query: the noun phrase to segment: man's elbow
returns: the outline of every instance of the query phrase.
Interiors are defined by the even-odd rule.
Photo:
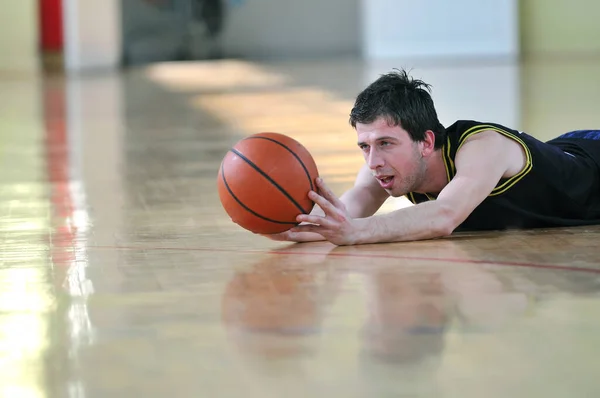
[[[440,237],[450,236],[460,224],[463,220],[463,217],[457,212],[455,207],[448,203],[440,203],[439,213],[437,219],[436,227],[437,233]]]

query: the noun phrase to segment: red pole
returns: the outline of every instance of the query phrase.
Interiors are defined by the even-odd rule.
[[[40,42],[42,51],[61,51],[63,47],[62,11],[62,0],[39,0],[40,24]]]

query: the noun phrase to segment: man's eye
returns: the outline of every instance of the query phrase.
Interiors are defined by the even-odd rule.
[[[390,143],[387,141],[381,141],[380,144],[382,146],[388,146]]]

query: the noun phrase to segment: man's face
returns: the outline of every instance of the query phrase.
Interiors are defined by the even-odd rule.
[[[421,154],[419,143],[412,141],[408,132],[400,126],[390,126],[384,118],[378,118],[373,123],[367,124],[356,123],[356,127],[358,142],[366,162],[381,186],[393,197],[398,197],[410,192],[418,192],[426,177],[427,165]]]

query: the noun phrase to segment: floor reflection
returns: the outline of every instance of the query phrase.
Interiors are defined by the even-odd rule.
[[[57,304],[53,293],[51,262],[48,255],[48,235],[51,228],[47,198],[48,189],[45,174],[42,142],[44,129],[39,116],[41,112],[41,93],[38,80],[0,81],[0,90],[3,94],[0,99],[0,159],[3,165],[0,169],[0,396],[41,398],[48,396],[46,377],[48,366],[45,360],[48,353],[53,347],[52,332],[54,310]]]
[[[247,134],[269,129],[293,135],[310,148],[335,192],[347,190],[362,160],[346,118],[355,93],[388,65],[342,62],[220,62],[182,65],[161,65],[143,70],[32,83],[0,82],[4,95],[0,100],[0,155],[5,162],[0,177],[0,395],[38,397],[220,396],[437,396],[490,397],[598,395],[595,371],[600,362],[588,349],[600,344],[597,228],[470,234],[428,242],[336,248],[326,243],[291,245],[270,241],[241,230],[224,215],[215,187],[218,164],[230,145]],[[444,120],[467,117],[489,119],[519,126],[541,137],[569,126],[588,128],[599,120],[594,107],[595,64],[423,65],[414,68],[417,75],[431,81]],[[407,204],[389,201],[383,212]]]

